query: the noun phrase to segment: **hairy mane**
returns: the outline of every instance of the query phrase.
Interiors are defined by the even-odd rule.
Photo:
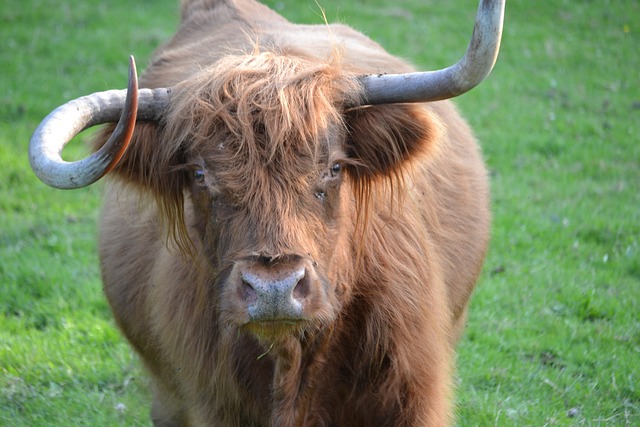
[[[165,137],[184,145],[187,140],[193,140],[193,146],[184,148],[202,151],[211,140],[220,140],[220,133],[230,133],[239,143],[238,150],[248,150],[251,159],[270,162],[277,158],[286,156],[288,150],[306,150],[312,152],[316,149],[318,137],[328,128],[329,124],[340,120],[342,102],[348,101],[349,93],[355,92],[355,80],[343,77],[336,58],[322,63],[269,52],[255,52],[246,55],[227,56],[190,79],[178,85],[166,121]]]

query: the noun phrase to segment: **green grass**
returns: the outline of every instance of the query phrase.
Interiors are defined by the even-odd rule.
[[[585,1],[551,0],[528,2],[508,0],[503,45],[496,69],[485,83],[457,101],[482,143],[491,172],[494,220],[492,245],[480,283],[471,303],[468,330],[458,350],[458,426],[640,426],[640,73],[640,3],[636,0]],[[68,425],[148,425],[149,388],[138,362],[117,332],[101,290],[96,251],[96,221],[102,186],[69,192],[50,189],[39,182],[30,171],[26,155],[29,136],[40,120],[53,108],[69,99],[95,91],[126,86],[126,55],[134,53],[142,70],[153,49],[172,34],[177,25],[178,1],[102,2],[26,0],[4,4],[0,11],[0,289],[0,425],[23,426]],[[388,49],[426,68],[443,67],[458,59],[466,47],[476,7],[476,0],[426,1],[355,1],[323,2],[329,21],[340,20],[364,31]],[[271,1],[267,2],[293,21],[322,23],[315,1]],[[65,153],[72,158],[85,154],[82,135]]]

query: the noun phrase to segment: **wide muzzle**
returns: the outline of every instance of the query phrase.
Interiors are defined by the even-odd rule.
[[[274,258],[261,256],[253,257],[236,262],[229,279],[229,286],[236,291],[231,293],[232,298],[236,299],[234,306],[244,314],[243,318],[250,322],[271,322],[304,321],[314,317],[315,311],[327,304],[326,292],[312,262],[298,255],[290,255]]]

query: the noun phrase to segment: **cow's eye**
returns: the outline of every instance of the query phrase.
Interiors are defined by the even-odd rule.
[[[341,171],[342,167],[340,163],[336,163],[332,165],[331,170],[331,175],[334,177],[338,175]]]
[[[199,168],[194,170],[194,178],[196,182],[200,183],[204,182],[205,178],[205,173],[203,169],[199,169]]]

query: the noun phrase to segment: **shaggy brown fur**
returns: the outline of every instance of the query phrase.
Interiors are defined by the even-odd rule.
[[[170,107],[161,123],[139,123],[131,145],[107,189],[102,220],[100,248],[105,289],[118,324],[148,368],[154,383],[153,421],[158,426],[442,426],[451,423],[451,381],[454,346],[463,328],[467,302],[482,264],[487,242],[489,220],[486,174],[471,132],[448,101],[423,105],[386,105],[348,109],[361,96],[356,77],[359,73],[404,72],[412,69],[359,33],[345,26],[302,26],[291,24],[265,7],[248,0],[184,0],[180,30],[168,44],[160,48],[141,81],[145,87],[173,87]],[[273,271],[296,260],[304,265],[315,286],[306,306],[304,322],[251,322],[233,284],[238,267],[258,260]]]

